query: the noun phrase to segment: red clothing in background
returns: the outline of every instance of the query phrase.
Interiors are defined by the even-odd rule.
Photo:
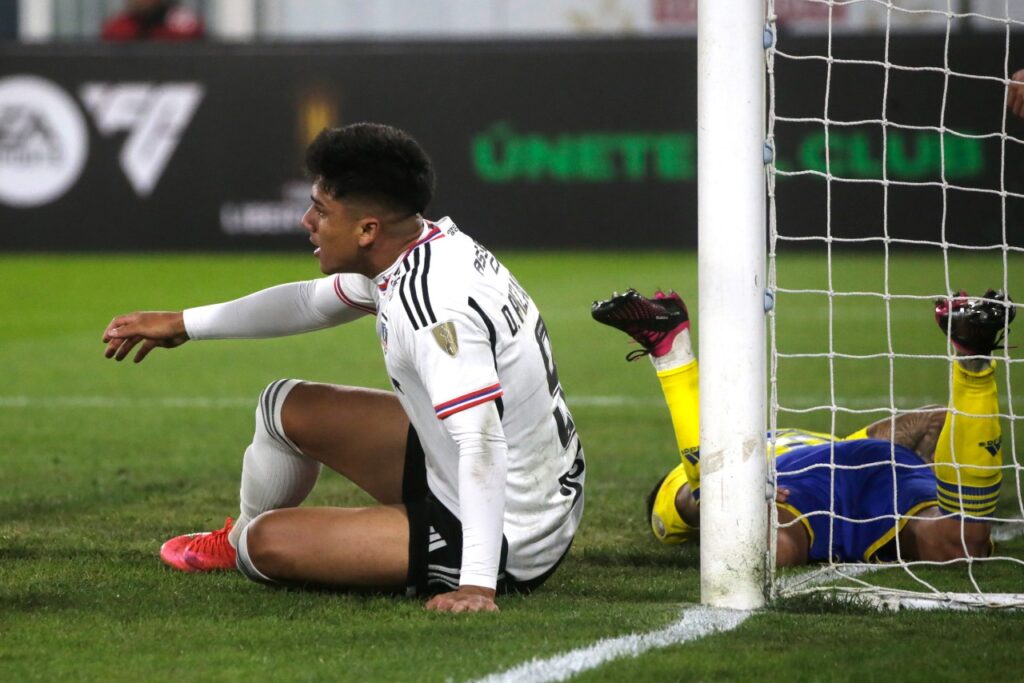
[[[169,6],[154,12],[144,14],[130,11],[115,15],[104,23],[101,34],[102,39],[112,41],[152,40],[173,41],[199,40],[203,38],[204,28],[200,19],[189,9],[177,6]]]

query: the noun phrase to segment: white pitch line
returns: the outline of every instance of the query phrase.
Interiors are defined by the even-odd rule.
[[[1020,522],[1024,522],[1024,518],[1014,518],[1012,520],[994,525],[991,534],[992,540],[998,542],[1005,542],[1024,535],[1024,525]]]
[[[752,615],[752,611],[717,608],[701,605],[685,609],[678,621],[658,631],[599,640],[592,645],[543,659],[534,659],[506,670],[485,676],[469,683],[550,683],[566,680],[578,674],[622,657],[636,657],[649,650],[683,643],[736,628]],[[845,575],[837,575],[833,567],[828,571],[817,571],[784,579],[782,588],[787,589],[798,583],[806,587],[874,571],[876,566],[845,567]]]
[[[649,650],[675,645],[736,628],[751,615],[751,611],[696,606],[685,610],[679,620],[663,629],[643,634],[637,634],[601,640],[589,646],[544,659],[534,659],[502,672],[491,674],[472,683],[546,683],[566,680],[578,674],[622,657],[636,657]]]

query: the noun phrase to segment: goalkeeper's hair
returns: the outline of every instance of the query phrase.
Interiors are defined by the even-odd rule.
[[[658,493],[662,485],[669,475],[667,474],[660,478],[646,498],[646,514],[645,519],[648,525],[650,525],[654,507]]]
[[[307,148],[305,160],[306,169],[324,191],[336,199],[346,198],[368,200],[407,215],[422,213],[431,202],[434,185],[434,174],[430,160],[418,143],[408,134],[395,127],[373,123],[357,123],[338,128],[326,128],[320,132]]]

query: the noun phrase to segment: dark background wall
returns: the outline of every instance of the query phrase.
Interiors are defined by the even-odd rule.
[[[321,126],[371,120],[404,127],[419,139],[437,164],[439,183],[430,217],[449,214],[473,236],[496,247],[694,247],[696,240],[696,44],[690,39],[618,41],[221,46],[0,46],[0,250],[308,248],[297,224],[310,189],[301,169],[302,149]],[[950,69],[990,79],[894,69],[858,66],[777,57],[777,151],[780,171],[832,173],[831,183],[816,175],[779,176],[779,231],[787,235],[823,234],[829,223],[835,236],[882,236],[933,240],[945,228],[947,240],[970,243],[1001,241],[1004,198],[971,189],[994,188],[1024,194],[1024,153],[1016,141],[1003,142],[1003,38],[958,36],[949,51]],[[61,89],[84,125],[87,149],[81,171],[54,198],[31,205],[5,200],[4,185],[29,183],[73,154],[49,111],[4,89],[12,77],[39,76]],[[943,35],[892,39],[888,61],[901,65],[942,66],[946,57]],[[886,48],[882,38],[833,38],[834,57],[882,61]],[[793,38],[779,44],[789,54],[827,54],[823,39]],[[1022,200],[1005,198],[1011,243],[1022,244]],[[887,128],[886,188],[882,179],[882,116],[892,124]],[[830,164],[825,167],[825,119],[862,124],[828,126]],[[1024,122],[1009,120],[1005,132],[1024,138]],[[938,126],[979,137],[939,136]]]

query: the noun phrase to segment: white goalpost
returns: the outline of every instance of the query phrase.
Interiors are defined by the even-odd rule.
[[[701,557],[701,601],[707,605],[749,610],[765,604],[767,527],[765,437],[765,176],[763,167],[765,94],[764,5],[756,0],[700,0],[698,18],[698,256],[700,345]]]
[[[774,496],[774,460],[766,457],[765,435],[783,427],[801,427],[842,437],[879,418],[891,420],[926,403],[948,405],[955,361],[931,315],[932,303],[965,288],[980,297],[986,287],[1006,291],[1016,301],[1018,329],[1006,344],[1024,344],[1024,124],[1007,111],[1006,91],[1014,73],[1024,65],[1024,20],[1024,3],[1017,0],[787,0],[701,0],[698,32],[699,248],[701,399],[701,601],[718,606],[749,608],[779,597],[826,592],[897,608],[1024,608],[1024,394],[1024,356],[1020,349],[994,351],[1000,408],[993,414],[1002,428],[1001,453],[1002,494],[994,513],[983,516],[993,527],[991,556],[936,562],[907,559],[898,534],[908,517],[890,516],[897,561],[885,564],[828,562],[797,570],[775,571],[772,545],[779,523],[767,502]],[[779,35],[775,5],[811,7],[821,25]],[[875,33],[859,43],[849,27],[850,16],[872,18]],[[794,374],[813,375],[821,388],[792,390]],[[962,516],[944,513],[965,528]]]

